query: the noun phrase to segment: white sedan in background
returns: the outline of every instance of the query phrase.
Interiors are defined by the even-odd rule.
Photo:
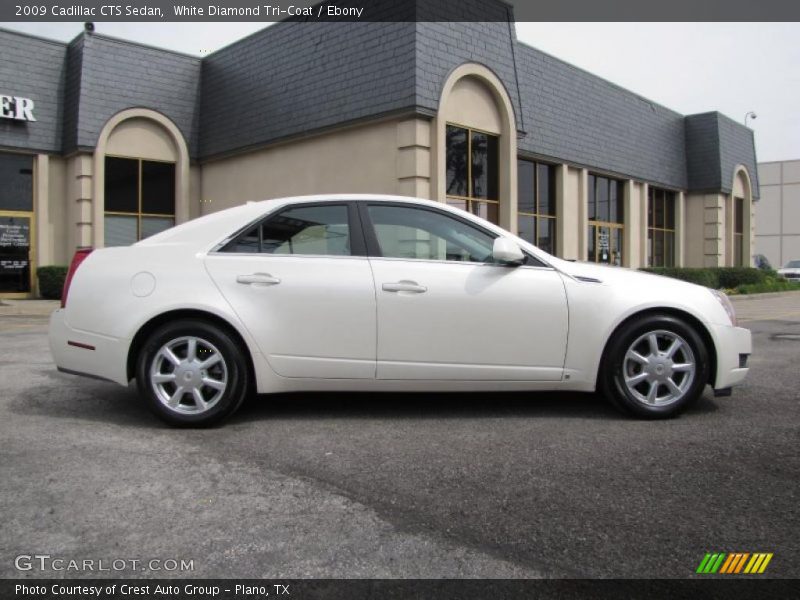
[[[302,391],[601,391],[624,411],[646,418],[672,417],[696,400],[708,384],[721,396],[745,378],[751,347],[750,331],[737,327],[733,308],[724,294],[696,285],[639,272],[561,260],[471,214],[436,202],[393,196],[340,195],[288,198],[247,204],[196,219],[130,246],[77,252],[66,281],[62,305],[50,318],[50,344],[58,370],[102,378],[125,385],[135,378],[141,396],[156,414],[173,425],[210,426],[232,414],[248,394]]]
[[[789,260],[782,268],[778,269],[777,273],[785,278],[790,281],[800,281],[800,260]]]

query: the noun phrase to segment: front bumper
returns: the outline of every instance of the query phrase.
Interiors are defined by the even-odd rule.
[[[717,350],[717,370],[713,385],[714,389],[730,388],[739,384],[744,380],[749,370],[747,363],[752,352],[752,342],[750,330],[741,327],[721,326],[715,326],[714,333]]]
[[[66,310],[60,309],[52,313],[49,324],[49,334],[50,350],[58,370],[108,380],[127,386],[128,382],[127,375],[127,361],[128,343],[124,340],[71,328],[66,321]]]

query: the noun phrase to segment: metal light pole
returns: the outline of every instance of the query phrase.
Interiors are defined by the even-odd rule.
[[[754,120],[757,118],[757,114],[753,111],[750,111],[745,114],[744,120],[744,124],[746,127],[748,123],[748,119],[751,118]]]

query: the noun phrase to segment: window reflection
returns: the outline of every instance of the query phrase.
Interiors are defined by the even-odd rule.
[[[498,137],[490,134],[452,125],[446,125],[446,192],[448,204],[459,207],[496,223],[498,222],[499,170]]]
[[[667,267],[674,266],[675,206],[675,193],[651,186],[648,190],[648,266]]]
[[[526,160],[519,160],[517,169],[518,185],[518,232],[519,236],[549,253],[556,254],[556,212],[555,189],[555,166]]]

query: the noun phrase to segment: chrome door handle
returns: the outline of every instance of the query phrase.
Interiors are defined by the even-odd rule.
[[[242,275],[237,276],[236,281],[241,284],[249,284],[274,285],[279,284],[281,280],[267,273],[252,273],[254,274]]]
[[[427,287],[418,284],[413,281],[403,280],[395,283],[386,283],[382,284],[382,290],[389,292],[399,292],[422,293],[427,292]]]

